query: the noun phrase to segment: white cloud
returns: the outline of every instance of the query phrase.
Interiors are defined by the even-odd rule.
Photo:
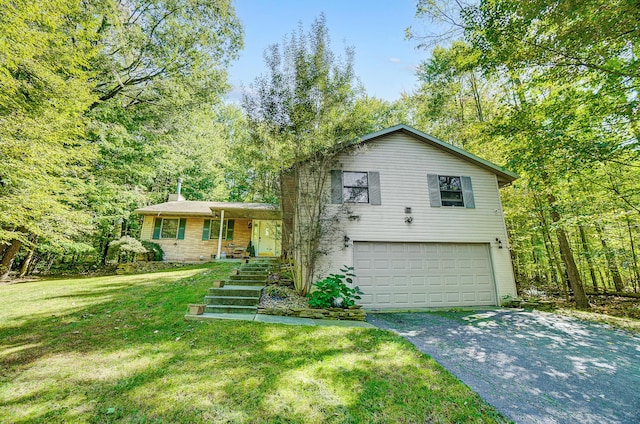
[[[398,58],[394,57],[390,57],[388,60],[390,62],[395,63],[399,63],[402,61]]]

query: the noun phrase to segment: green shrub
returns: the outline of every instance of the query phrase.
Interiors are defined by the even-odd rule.
[[[142,241],[141,243],[147,251],[147,255],[146,256],[148,261],[162,261],[164,257],[164,252],[162,248],[159,244],[153,242],[147,241]]]
[[[118,263],[125,262],[132,262],[135,258],[137,254],[145,254],[147,251],[140,241],[129,236],[124,236],[119,239],[109,242],[108,257],[111,259],[116,259]]]
[[[351,288],[346,284],[352,284],[352,277],[356,276],[352,273],[353,267],[344,266],[341,270],[344,274],[331,274],[323,280],[318,282],[314,283],[315,289],[307,295],[309,307],[318,308],[328,308],[332,307],[347,308],[355,305],[355,300],[359,300],[362,293],[358,287]]]

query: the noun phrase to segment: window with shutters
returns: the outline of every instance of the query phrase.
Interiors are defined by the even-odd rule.
[[[476,207],[471,180],[470,176],[449,176],[433,174],[428,174],[427,176],[430,204],[433,207],[449,206],[473,209]]]
[[[203,240],[218,240],[220,232],[220,220],[212,219],[205,219],[203,229]],[[228,220],[225,219],[223,222],[222,237],[225,240],[233,240],[234,234],[235,220],[232,219]]]
[[[353,171],[331,170],[331,203],[336,204],[341,204],[345,203],[358,204],[381,205],[381,196],[380,173],[376,171],[370,171],[366,172],[360,171]]]
[[[186,218],[162,218],[158,217],[154,219],[152,239],[156,240],[161,239],[174,239],[183,240],[185,236],[186,226]]]
[[[369,203],[369,189],[368,172],[347,172],[346,170],[343,174],[343,202],[348,203]]]
[[[464,205],[461,177],[457,176],[438,176],[441,200],[442,206],[458,206],[463,207]]]

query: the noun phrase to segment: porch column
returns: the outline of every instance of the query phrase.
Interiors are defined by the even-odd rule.
[[[217,251],[217,255],[218,261],[221,257],[222,238],[223,234],[224,214],[224,210],[221,210],[220,223],[219,235],[218,242]]]

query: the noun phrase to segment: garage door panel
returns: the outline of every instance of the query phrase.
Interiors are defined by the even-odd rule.
[[[376,259],[374,263],[374,268],[377,270],[386,270],[390,268],[389,260],[383,259]]]
[[[354,258],[356,281],[364,293],[360,302],[364,307],[379,308],[408,307],[442,307],[465,306],[496,305],[496,297],[488,246],[481,244],[396,243],[372,242],[355,242],[354,247]]]
[[[406,262],[408,263],[408,268],[412,270],[422,270],[424,267],[424,263],[422,259],[410,259]]]
[[[379,253],[386,254],[387,254],[390,246],[389,245],[389,244],[380,243],[376,243],[373,245],[372,252],[374,253],[381,254]]]
[[[373,304],[374,302],[373,295],[371,294],[361,294],[360,297],[361,295],[360,303],[365,304]],[[366,293],[366,291],[361,287],[362,291]]]
[[[391,253],[404,253],[405,251],[405,245],[401,243],[396,243],[388,245],[390,246],[388,250]]]
[[[375,302],[380,305],[391,305],[391,301],[392,295],[390,294],[379,294],[375,295]]]
[[[490,291],[481,291],[477,292],[477,297],[480,302],[492,302],[494,297],[492,292]]]
[[[422,292],[418,293],[412,293],[411,296],[413,302],[416,303],[426,303],[427,296],[425,292]]]
[[[410,277],[406,277],[410,282],[411,287],[424,287],[425,285],[425,281],[423,277],[419,276],[408,276]]]
[[[435,306],[441,306],[444,302],[444,297],[442,293],[431,293],[430,295],[429,293],[429,298],[430,302],[429,303]]]
[[[403,251],[410,255],[414,254],[415,255],[419,255],[422,251],[420,244],[416,244],[406,243],[408,244],[402,243],[392,243],[395,244],[403,245],[404,247]]]
[[[356,259],[354,262],[354,268],[361,270],[368,270],[372,268],[373,261],[370,259]]]
[[[407,294],[396,294],[394,297],[394,303],[400,305],[408,305],[409,303],[409,295]]]
[[[406,264],[406,259],[392,259],[391,262],[391,268],[394,270],[405,269],[407,265]]]

